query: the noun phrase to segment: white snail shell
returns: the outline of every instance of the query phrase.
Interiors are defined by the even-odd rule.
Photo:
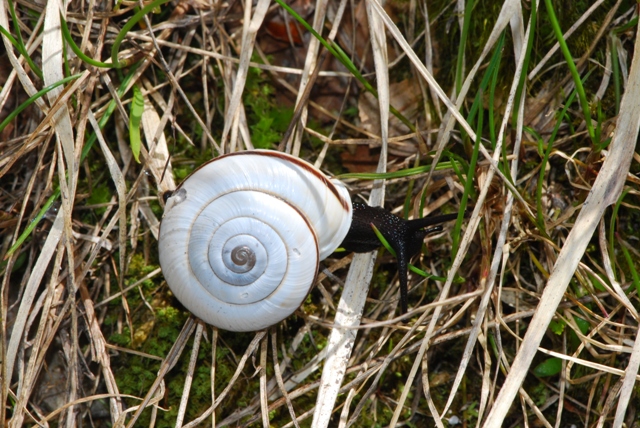
[[[351,223],[352,209],[347,189],[338,181],[330,180],[310,164],[295,157],[274,151],[254,150],[221,156],[203,165],[189,176],[167,200],[159,236],[159,259],[166,281],[174,294],[187,309],[206,322],[223,329],[235,331],[253,331],[266,328],[284,319],[296,310],[308,295],[317,274],[318,262],[332,253],[345,238]]]

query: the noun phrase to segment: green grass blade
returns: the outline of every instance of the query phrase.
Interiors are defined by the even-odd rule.
[[[539,230],[546,234],[547,232],[544,220],[544,211],[542,205],[542,188],[544,183],[545,175],[544,173],[547,165],[551,150],[557,134],[569,108],[573,103],[576,94],[575,89],[569,97],[557,119],[556,124],[548,141],[541,160],[540,171],[537,184],[536,195],[537,210],[536,211],[537,221]],[[543,142],[540,143],[544,146]]]
[[[540,172],[538,179],[536,193],[536,201],[537,205],[536,216],[536,222],[540,231],[547,237],[547,232],[544,219],[544,213],[542,205],[542,189],[544,182],[545,175],[544,174],[548,161],[553,143],[566,115],[569,108],[573,103],[577,91],[574,89],[568,98],[559,116],[558,116],[556,124],[549,138],[543,157],[541,161]],[[544,145],[540,139],[539,144],[539,152]],[[590,76],[591,72],[584,76],[584,81]]]
[[[622,244],[621,248],[631,275],[637,293],[640,294],[640,277],[634,265],[634,261],[629,253],[628,249]]]
[[[51,208],[56,200],[60,197],[60,188],[56,188],[40,210],[17,239],[13,246],[10,248],[5,256],[5,260],[14,253],[24,242],[31,234],[35,228],[39,223],[45,215]]]
[[[410,212],[414,186],[415,186],[415,180],[411,179],[408,184],[404,202],[403,205],[403,218],[408,220]],[[420,163],[420,156],[416,156],[414,160],[414,168],[419,167]]]
[[[461,236],[461,229],[470,195],[474,192],[473,183],[474,185],[475,172],[479,154],[479,148],[481,143],[481,137],[483,129],[483,110],[481,101],[478,105],[479,111],[477,129],[476,133],[477,137],[474,146],[470,162],[466,171],[466,179],[463,193],[460,204],[460,209],[458,213],[458,217],[456,221],[451,235],[452,239],[452,243],[451,262],[453,263],[459,247]],[[488,76],[492,73],[488,71],[485,75]],[[482,92],[478,95],[482,98]]]
[[[505,32],[503,32],[495,47],[493,55],[481,81],[479,88],[477,92],[473,103],[469,111],[467,118],[467,123],[472,123],[474,120],[483,101],[486,90],[493,79],[493,76],[497,75],[502,56],[503,48],[505,37]]]
[[[595,138],[595,134],[591,120],[590,108],[582,82],[574,61],[566,42],[563,37],[562,31],[551,2],[551,0],[545,0],[548,16],[561,49],[573,78],[576,89],[585,118],[588,133],[594,145],[599,143]]]
[[[52,194],[47,200],[43,206],[20,235],[5,256],[5,259],[12,255],[16,251],[20,248],[20,247],[31,234],[35,228],[60,196],[60,189],[58,187],[53,190]],[[116,108],[116,103],[113,99],[109,104],[105,112],[99,121],[99,125],[101,129],[105,126]],[[128,74],[122,82],[117,92],[119,96],[123,96],[125,91],[135,74],[137,66],[131,69]],[[81,163],[85,160],[97,137],[94,131],[88,139],[82,150],[81,157]],[[71,76],[65,79],[69,79],[75,76]]]
[[[111,58],[115,67],[121,68],[130,65],[127,61],[121,63],[118,59],[118,52],[122,42],[130,30],[146,15],[158,7],[170,1],[171,0],[156,0],[154,1],[138,11],[123,27],[116,37],[111,51]]]
[[[461,183],[465,182],[465,178],[463,174],[462,175],[462,170],[468,170],[468,163],[466,159],[459,155],[455,153],[448,150],[443,150],[442,155],[450,159],[450,163],[453,170],[456,175]]]
[[[491,146],[494,151],[497,144],[495,113],[495,98],[497,85],[498,81],[499,71],[499,63],[494,70],[491,80],[489,90],[488,115],[489,138],[491,142]],[[502,46],[504,42],[504,38],[506,33],[504,33],[500,40],[499,45]]]
[[[117,65],[102,62],[95,60],[82,52],[82,51],[75,42],[72,37],[66,21],[61,13],[60,17],[61,21],[61,29],[63,37],[74,53],[84,62],[90,65],[101,68],[113,68]]]
[[[622,202],[627,194],[630,190],[629,188],[625,188],[620,196],[617,201],[613,208],[609,226],[608,242],[609,248],[609,255],[612,266],[615,266],[615,228],[619,210]]]
[[[635,16],[635,17],[623,25],[614,29],[613,32],[615,35],[621,34],[633,28],[637,27],[638,23],[638,16]]]
[[[0,26],[0,33],[5,36],[18,51],[25,59],[29,65],[29,66],[40,79],[43,79],[42,72],[33,61],[28,54],[25,47],[20,44],[20,42],[15,39],[4,27]]]
[[[140,90],[137,85],[133,85],[133,97],[130,110],[129,121],[129,132],[131,149],[136,162],[140,163],[139,158],[141,147],[141,140],[140,125],[142,116],[144,109],[144,99]]]
[[[349,173],[338,175],[337,178],[342,179],[352,178],[364,180],[392,179],[410,177],[416,175],[427,173],[430,169],[430,165],[424,165],[422,166],[414,167],[386,173]],[[451,162],[440,162],[435,169],[436,171],[453,168]]]
[[[522,73],[521,73],[514,101],[514,107],[512,111],[512,125],[514,129],[517,129],[517,124],[521,97],[525,87],[532,49],[535,44],[535,30],[537,27],[537,7],[536,2],[532,2],[531,7],[530,23],[529,28],[530,28],[528,41],[523,64]]]
[[[55,88],[78,78],[83,74],[81,73],[71,76],[67,77],[44,88],[39,91],[35,94],[30,97],[7,116],[0,124],[0,132],[2,132],[7,125],[20,113],[38,99]]]
[[[308,31],[337,59],[341,62],[356,79],[362,84],[364,88],[378,99],[378,94],[376,89],[365,79],[356,66],[335,41],[327,41],[316,31],[294,10],[282,0],[274,0],[303,26]],[[411,130],[411,132],[416,132],[415,126],[401,113],[397,109],[390,105],[390,112]]]
[[[611,48],[612,64],[612,71],[614,87],[615,99],[615,111],[617,115],[619,112],[621,96],[621,75],[618,56],[618,47],[617,42],[620,40],[616,34],[611,34],[610,37]]]
[[[420,269],[408,262],[408,269],[413,272],[427,279],[432,279],[438,281],[446,281],[447,278],[434,275]],[[375,225],[371,224],[372,229],[382,244],[385,248],[392,256],[396,257],[396,253]],[[460,283],[464,282],[464,278],[456,278],[455,283]]]
[[[16,33],[15,43],[11,42],[25,59],[33,72],[41,79],[43,78],[42,72],[39,67],[35,64],[29,55],[23,40],[20,29],[18,19],[16,14],[14,5],[13,0],[7,0],[13,25]],[[0,29],[4,29],[0,25]],[[3,34],[8,35],[4,33],[4,31]]]
[[[475,1],[471,0],[467,0],[464,13],[462,33],[461,33],[456,64],[456,76],[455,80],[456,84],[456,94],[459,93],[462,86],[463,78],[464,54],[468,38],[469,30],[472,18],[471,17],[471,13],[475,5]]]
[[[121,44],[130,30],[147,14],[163,4],[171,0],[156,0],[139,10],[132,18],[131,17],[116,36],[111,52],[111,57],[112,63],[107,63],[96,60],[84,54],[73,40],[66,21],[61,14],[61,27],[63,36],[75,54],[83,61],[93,66],[101,68],[120,68],[131,65],[126,61],[118,62],[118,52]]]

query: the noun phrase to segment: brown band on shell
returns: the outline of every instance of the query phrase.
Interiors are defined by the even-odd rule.
[[[338,200],[346,212],[351,211],[351,202],[344,199],[333,183],[321,172],[304,160],[288,154],[269,150],[252,150],[248,151],[243,151],[225,154],[204,163],[191,172],[191,174],[183,180],[181,184],[177,186],[176,190],[178,190],[189,177],[197,172],[197,171],[211,163],[226,157],[248,154],[271,157],[279,158],[293,163],[312,174],[325,184]]]
[[[350,201],[346,201],[332,182],[321,172],[307,162],[288,154],[275,151],[257,151],[251,153],[264,156],[270,156],[289,161],[295,164],[309,172],[315,176],[326,185],[329,189],[339,201],[343,207],[345,211],[349,212],[350,208]],[[235,153],[240,155],[241,152]]]

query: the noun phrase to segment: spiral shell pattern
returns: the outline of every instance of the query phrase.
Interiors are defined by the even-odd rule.
[[[335,250],[347,234],[351,221],[351,205],[347,190],[340,182],[330,180],[311,165],[297,158],[277,152],[256,150],[225,155],[208,162],[189,176],[168,199],[160,229],[159,242],[160,263],[169,287],[186,308],[209,324],[231,331],[253,331],[266,328],[284,319],[296,310],[306,297],[314,282],[319,262]]]

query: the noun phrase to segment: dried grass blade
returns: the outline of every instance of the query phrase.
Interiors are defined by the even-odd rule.
[[[467,229],[461,243],[459,251],[448,274],[447,280],[439,296],[438,300],[446,299],[456,272],[457,272],[462,262],[464,255],[474,233],[478,226],[480,218],[479,213],[481,206],[486,196],[494,174],[498,174],[502,176],[505,184],[512,190],[513,195],[518,196],[520,195],[501,174],[495,167],[488,171],[486,180],[484,185],[483,185]],[[414,364],[408,377],[407,386],[415,375],[419,367],[419,362],[423,357],[427,350],[441,312],[443,307],[436,307],[435,311],[429,325],[423,341],[419,350]],[[510,116],[510,111],[512,110],[519,78],[521,74],[524,60],[524,56],[521,56],[518,61],[515,75],[509,95],[507,106],[505,110],[504,117],[497,146],[501,146],[506,126]],[[496,148],[491,164],[495,166],[495,162],[500,154],[500,149]],[[399,406],[403,404],[408,393],[408,388],[405,388],[401,397]],[[392,425],[398,421],[400,414],[397,409],[391,424]],[[507,22],[511,21],[513,17],[513,13],[509,13],[504,16],[509,18]],[[454,108],[449,110],[454,116],[460,113]],[[516,13],[519,9],[519,5],[511,5]],[[451,105],[451,101],[442,99],[448,106]],[[483,152],[488,159],[491,159],[485,149]],[[508,224],[508,216],[503,221]],[[479,323],[475,328],[476,333],[479,328]],[[500,256],[496,260],[494,263],[499,263]],[[483,145],[479,146],[484,149]]]
[[[24,91],[30,96],[34,95],[37,91],[35,86],[24,69],[16,56],[15,56],[11,42],[3,35],[2,38],[5,47],[5,51],[11,63],[12,69],[11,74],[16,73],[18,78],[22,84]],[[5,1],[0,1],[0,27],[9,28],[9,23],[6,10]],[[7,84],[0,93],[0,98],[4,99],[11,90],[13,85]],[[46,112],[47,108],[46,103],[41,99],[37,99],[36,103],[42,111]],[[6,81],[9,82],[10,78]]]
[[[432,75],[426,68],[423,63],[417,56],[400,31],[381,5],[376,1],[371,1],[372,5],[383,20],[387,29],[393,36],[417,70],[433,89],[437,95],[447,108],[450,113],[467,133],[472,140],[476,140],[477,137],[475,132],[448,97]],[[508,180],[500,170],[495,159],[493,159],[484,146],[480,144],[480,151],[492,167],[492,171],[500,176],[504,183],[509,189],[522,203],[524,208],[532,215],[526,203],[512,183]],[[512,7],[516,7],[517,0],[507,0],[506,5],[507,3]],[[511,20],[512,13],[505,15],[509,18],[504,23],[505,26]],[[497,22],[502,22],[503,20],[499,18]]]
[[[429,374],[428,366],[428,362],[426,358],[421,359],[422,370],[422,374],[423,392],[429,408],[429,410],[434,417],[434,422],[438,428],[444,428],[444,424],[432,398],[432,395],[430,390],[429,379],[428,372]]]
[[[260,351],[260,365],[258,369],[260,380],[260,386],[259,390],[260,396],[260,405],[263,427],[269,427],[269,413],[267,391],[267,375],[266,371],[268,347],[268,336],[265,335],[261,342]]]
[[[538,350],[539,351],[550,356],[565,360],[569,362],[569,364],[577,364],[581,366],[587,367],[596,371],[610,374],[618,376],[624,376],[626,371],[603,364],[583,359],[564,354],[554,351],[549,350],[545,348],[539,347]],[[640,374],[636,374],[633,376],[636,382],[640,382]]]
[[[306,105],[298,106],[301,102],[306,103],[309,97],[305,97],[306,92],[305,87],[310,84],[310,79],[316,68],[322,65],[318,63],[318,54],[320,46],[320,42],[316,37],[312,37],[310,40],[296,100],[295,109],[301,108],[302,110],[293,139],[293,143],[291,146],[290,141],[286,141],[286,151],[298,156],[300,151],[301,143],[304,129],[306,125],[308,113]],[[315,5],[315,11],[312,28],[321,35],[323,26],[325,22],[328,2],[327,0],[318,0]]]
[[[156,392],[158,388],[163,382],[166,374],[177,362],[196,324],[196,320],[192,315],[185,323],[179,335],[160,368],[154,382],[148,391],[145,397],[140,405],[138,405],[136,411],[127,425],[127,428],[131,428],[135,425],[137,420],[142,412],[147,406]],[[121,420],[113,426],[117,428],[125,421]]]
[[[217,354],[218,334],[218,330],[215,328],[212,329],[211,350],[211,372],[210,376],[211,382],[211,402],[215,403],[216,398],[215,393],[215,386],[217,362]],[[211,426],[214,427],[216,426],[216,421],[215,412],[211,411]]]
[[[621,427],[623,424],[630,398],[633,392],[637,377],[638,371],[640,367],[640,335],[636,335],[632,352],[624,375],[614,421],[613,427]]]
[[[619,281],[617,281],[613,269],[610,256],[608,253],[608,245],[605,231],[604,218],[601,218],[598,236],[599,243],[602,255],[603,265],[608,278],[611,283],[611,287],[615,298],[624,305],[624,306],[638,322],[640,320],[639,315],[629,298],[621,286]]]
[[[558,306],[602,215],[607,207],[615,202],[622,190],[630,165],[638,135],[640,118],[640,45],[637,34],[627,90],[623,97],[617,124],[617,129],[608,154],[588,196],[561,251],[542,295],[538,308],[545,308],[536,312],[530,324],[520,349],[509,373],[484,426],[488,427],[499,426],[504,419],[527,373],[540,342]]]
[[[89,322],[90,338],[95,361],[97,361],[101,366],[106,388],[109,393],[109,404],[111,412],[112,421],[118,420],[122,412],[122,404],[119,397],[120,393],[111,367],[110,356],[106,349],[107,343],[101,330],[100,325],[95,312],[95,307],[91,298],[89,291],[84,283],[81,283],[79,287],[81,297],[85,311],[86,317]]]
[[[590,7],[563,35],[563,39],[567,40],[595,11],[605,0],[599,0],[590,6]],[[528,80],[533,80],[536,76],[549,60],[558,50],[560,48],[560,44],[557,41],[552,48],[548,52],[544,57],[527,76]]]
[[[253,17],[250,16],[252,1],[245,1],[245,16],[242,37],[242,44],[241,48],[240,61],[233,86],[233,90],[225,117],[225,122],[222,135],[220,142],[220,147],[223,153],[226,152],[227,138],[232,126],[237,130],[239,115],[239,111],[242,107],[241,102],[248,72],[249,63],[252,55],[257,33],[264,19],[271,0],[258,0]],[[231,147],[235,147],[235,141],[230,142]]]
[[[106,162],[117,192],[118,202],[119,234],[119,252],[120,278],[122,279],[125,273],[127,220],[126,213],[126,186],[124,176],[118,165],[116,160],[103,137],[100,127],[91,110],[88,110],[88,118],[93,128]]]
[[[505,264],[508,251],[504,253],[514,199],[513,193],[508,193],[500,229],[494,253],[492,258],[491,267],[486,277],[481,278],[481,289],[484,289],[484,293],[476,313],[472,328],[464,350],[460,365],[446,404],[441,413],[443,417],[453,402],[457,391],[463,379],[464,374],[473,354],[473,350],[480,333],[486,311],[495,285],[495,281],[500,263]],[[517,61],[522,62],[521,56],[526,50],[525,43],[531,30],[531,20],[525,34],[523,30],[522,11],[518,4],[510,18],[514,42],[514,50],[516,54]],[[511,93],[515,95],[516,90],[522,71],[521,65],[519,66],[512,82]],[[518,119],[521,127],[523,115],[522,111],[525,101],[521,97],[520,101]],[[516,177],[518,157],[512,163],[512,177]],[[510,106],[514,99],[510,96],[509,100]],[[515,147],[513,152],[517,155],[518,151]],[[502,132],[498,141],[502,141]],[[516,135],[521,136],[521,130]]]
[[[44,26],[44,31],[47,36],[43,40],[42,52],[43,58],[43,75],[45,86],[51,85],[63,79],[64,75],[63,68],[64,61],[62,57],[63,45],[60,30],[60,17],[59,12],[63,6],[60,2],[55,0],[47,2]],[[62,106],[55,116],[54,125],[57,136],[63,148],[66,164],[69,171],[68,184],[71,198],[75,193],[75,177],[77,172],[76,159],[74,151],[74,139],[70,115],[67,106]],[[63,88],[57,87],[46,93],[50,103],[54,104],[59,96],[63,92]],[[71,207],[73,199],[67,201],[67,207]],[[63,206],[65,202],[63,197]]]
[[[57,87],[46,94],[52,105],[58,101],[60,107],[57,112],[49,111],[48,117],[53,123],[57,138],[57,145],[60,159],[57,163],[61,196],[61,212],[64,220],[63,231],[65,238],[66,256],[68,268],[67,289],[70,296],[75,296],[76,292],[75,271],[75,253],[73,245],[73,234],[72,215],[79,169],[79,161],[81,150],[76,148],[71,116],[66,101],[60,101],[65,95],[63,88]],[[60,12],[64,12],[67,8],[59,1],[54,0],[47,2],[46,6],[43,32],[48,36],[43,39],[42,49],[43,77],[44,85],[51,85],[64,78],[63,42],[60,27]],[[79,382],[78,377],[78,319],[76,315],[76,307],[74,303],[71,307],[71,324],[68,355],[68,371],[69,377],[67,397],[68,402],[74,402],[78,393]],[[66,416],[66,426],[73,426],[75,410],[72,405],[68,410]],[[79,143],[85,139],[82,133],[79,137]],[[121,266],[125,259],[121,256]],[[72,93],[67,90],[67,96]]]
[[[292,423],[294,424],[296,428],[299,428],[299,426],[293,405],[285,387],[278,358],[277,339],[276,332],[273,327],[270,331],[272,350],[272,355],[274,368],[274,372],[276,379],[278,385],[281,393],[286,401],[287,406],[292,419]]]
[[[336,398],[346,371],[346,364],[351,354],[357,331],[350,327],[359,325],[363,307],[368,293],[368,285],[372,275],[375,262],[375,253],[355,254],[348,273],[343,292],[339,303],[334,322],[336,326],[332,329],[328,344],[329,354],[324,366],[313,418],[312,427],[316,428],[327,427],[330,421]]]
[[[144,110],[142,116],[142,124],[149,155],[147,165],[157,182],[160,192],[174,190],[176,186],[173,177],[173,171],[171,166],[169,153],[164,132],[159,129],[162,123],[161,119],[153,105],[147,96],[144,96]],[[160,135],[156,143],[155,141],[156,135]]]
[[[14,323],[6,353],[6,358],[3,365],[3,396],[6,397],[11,381],[15,360],[19,346],[23,341],[24,328],[27,320],[30,314],[30,310],[39,285],[46,271],[50,261],[56,249],[63,232],[64,218],[64,213],[59,211],[46,239],[42,249],[27,283]]]
[[[338,307],[334,323],[338,325],[332,329],[329,341],[329,353],[324,367],[316,403],[312,427],[324,427],[328,426],[336,399],[344,378],[355,340],[362,313],[373,271],[375,253],[356,254],[353,259]],[[388,139],[389,107],[389,79],[386,35],[384,23],[372,7],[370,2],[366,2],[368,22],[376,73],[381,126],[382,150],[376,172],[382,173],[386,171]],[[384,203],[384,180],[376,180],[369,201],[370,205],[378,206]]]
[[[198,321],[196,328],[192,350],[186,375],[181,398],[175,428],[181,428],[183,423],[189,396],[190,390],[197,361],[200,343],[203,335],[204,324],[202,321]]]
[[[433,74],[434,66],[434,45],[431,34],[431,26],[429,18],[428,7],[427,2],[424,2],[423,6],[423,11],[424,19],[427,24],[425,26],[425,53],[424,64],[430,74]],[[438,117],[442,122],[442,111],[439,99],[435,90],[430,84],[429,86],[429,93]]]
[[[9,425],[13,427],[19,427],[23,426],[24,417],[29,403],[29,398],[36,387],[35,381],[42,366],[42,360],[48,349],[50,342],[46,339],[56,333],[51,327],[48,316],[41,316],[36,335],[31,341],[32,351],[25,368],[19,369],[20,374],[18,380],[18,398],[14,407],[14,411]],[[51,307],[56,296],[55,287],[58,282],[58,271],[55,269],[48,283],[46,291],[43,292],[38,300],[44,299],[44,306],[37,301],[31,312],[25,330],[28,332],[35,316],[39,313],[46,314],[50,314]],[[63,246],[59,242],[55,262],[58,266],[62,261],[64,254]]]
[[[227,385],[211,406],[202,414],[197,418],[184,426],[183,428],[194,428],[200,425],[209,415],[213,414],[215,409],[219,406],[226,396],[231,390],[242,373],[243,370],[247,361],[253,354],[259,344],[266,334],[266,331],[258,331],[255,335],[239,362],[235,372],[232,377],[227,383]],[[224,420],[220,425],[225,426]],[[214,332],[214,337],[217,337],[217,333]]]
[[[521,8],[520,3],[516,0],[507,0],[504,3],[497,19],[478,59],[470,71],[462,85],[458,94],[455,108],[451,109],[447,103],[448,110],[444,120],[445,122],[444,128],[438,137],[436,152],[427,180],[430,181],[436,165],[440,157],[446,143],[448,142],[450,133],[455,123],[454,119],[465,100],[471,84],[483,62],[486,57],[498,41],[502,32],[515,16],[521,15]],[[480,145],[480,149],[486,159],[491,159],[483,145]],[[477,138],[473,132],[470,137],[474,142]],[[495,149],[499,152],[499,147]]]

